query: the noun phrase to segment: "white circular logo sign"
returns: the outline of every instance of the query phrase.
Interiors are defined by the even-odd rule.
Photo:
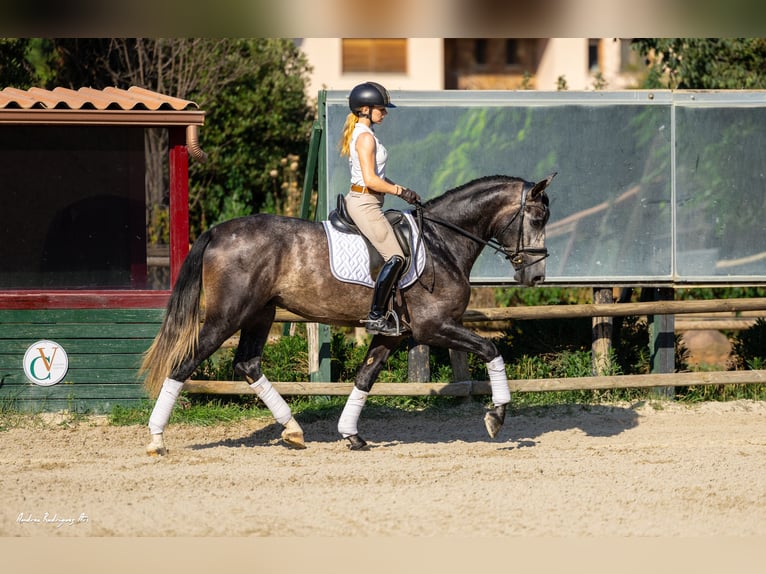
[[[40,386],[51,386],[61,381],[68,371],[68,357],[65,351],[59,344],[49,340],[41,340],[31,345],[27,350],[24,356],[23,363],[24,372],[29,381]]]

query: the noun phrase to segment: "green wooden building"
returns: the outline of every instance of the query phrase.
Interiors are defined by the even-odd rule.
[[[6,88],[0,92],[0,205],[4,223],[0,228],[0,408],[33,411],[109,412],[115,405],[135,405],[146,398],[137,373],[141,358],[157,332],[171,288],[189,247],[188,214],[188,156],[204,158],[197,141],[198,127],[204,124],[204,113],[192,102],[133,87],[129,88],[29,90]]]

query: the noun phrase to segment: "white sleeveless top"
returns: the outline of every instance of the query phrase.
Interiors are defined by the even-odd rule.
[[[358,153],[356,149],[356,139],[363,133],[370,133],[375,138],[376,148],[376,155],[375,159],[376,167],[376,173],[380,178],[385,178],[385,169],[387,158],[387,150],[377,138],[371,128],[361,123],[357,123],[352,134],[350,145],[349,161],[350,175],[350,183],[353,185],[365,186],[360,164]]]

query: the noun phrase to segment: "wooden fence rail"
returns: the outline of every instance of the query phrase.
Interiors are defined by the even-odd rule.
[[[752,318],[757,311],[766,311],[766,298],[689,300],[679,301],[658,301],[631,303],[530,306],[520,307],[468,309],[463,318],[464,322],[488,322],[495,321],[594,317],[692,314],[707,313],[746,313]],[[745,371],[722,371],[675,373],[658,373],[642,375],[627,375],[515,380],[508,382],[512,392],[565,391],[628,388],[639,388],[731,384],[766,384],[766,370]],[[403,383],[375,383],[372,395],[419,396],[463,396],[491,394],[489,381],[460,381],[449,383],[413,382]],[[348,395],[354,383],[324,382],[273,382],[274,387],[283,395]],[[248,385],[241,381],[213,381],[191,380],[186,382],[184,390],[191,393],[231,395],[255,393]],[[279,309],[275,322],[307,322],[301,316]],[[227,345],[236,345],[235,337]]]
[[[655,374],[512,380],[508,382],[511,392],[567,391],[605,389],[735,384],[766,384],[766,370],[750,370],[746,371],[716,371]],[[370,394],[384,396],[466,396],[491,394],[490,383],[486,381],[463,381],[448,383],[376,383]],[[299,395],[348,396],[354,383],[326,382],[272,382],[273,386],[284,396]],[[184,390],[191,393],[240,395],[256,393],[243,381],[209,381],[191,380],[186,382]]]
[[[702,313],[755,311],[766,311],[766,298],[745,298],[743,299],[727,299],[660,301],[621,303],[528,306],[468,309],[463,316],[463,322],[477,322],[542,319],[597,317],[639,315],[668,315]],[[276,322],[304,322],[307,320],[300,316],[278,308],[276,318]]]

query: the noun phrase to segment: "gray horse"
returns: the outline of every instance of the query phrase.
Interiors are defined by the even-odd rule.
[[[314,322],[342,326],[358,326],[368,313],[371,295],[370,287],[339,281],[331,274],[326,233],[321,223],[267,214],[258,214],[226,221],[203,233],[192,247],[182,267],[168,303],[166,315],[158,335],[144,356],[145,388],[156,401],[149,423],[152,440],[146,451],[151,455],[166,454],[163,433],[181,388],[199,364],[217,350],[224,341],[240,330],[240,339],[234,362],[235,372],[244,377],[283,427],[282,438],[290,447],[305,448],[303,432],[286,403],[261,371],[261,356],[278,306]],[[397,337],[374,335],[337,428],[353,450],[367,447],[355,427],[366,398],[391,352],[409,335],[416,343],[473,353],[486,362],[491,383],[493,407],[484,415],[489,437],[494,437],[503,423],[510,394],[503,360],[494,344],[463,326],[461,320],[470,299],[470,270],[486,244],[504,253],[515,269],[515,279],[522,285],[536,285],[545,279],[545,226],[549,217],[549,202],[545,191],[555,174],[536,183],[509,176],[483,177],[448,191],[416,208],[422,225],[421,237],[428,259],[422,276],[396,297],[397,311],[408,331]],[[200,301],[203,290],[205,303],[204,323],[200,318]]]

